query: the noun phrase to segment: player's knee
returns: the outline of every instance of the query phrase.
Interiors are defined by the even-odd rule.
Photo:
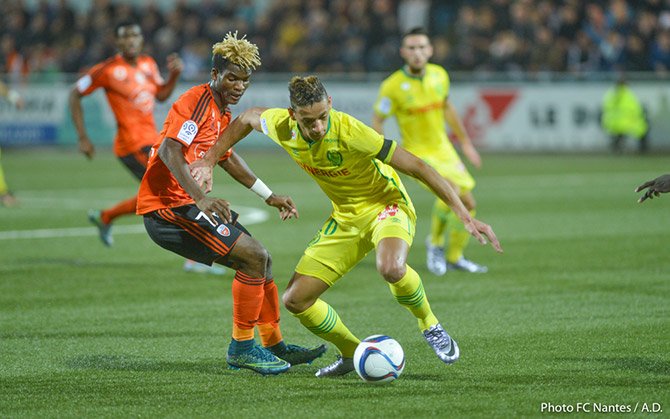
[[[285,290],[282,296],[282,301],[286,309],[290,312],[295,314],[300,313],[304,311],[309,308],[306,304],[306,302],[301,299],[294,290],[294,289],[290,287]]]
[[[379,272],[386,281],[390,283],[395,283],[401,280],[405,276],[406,272],[406,265],[404,261],[396,260],[391,261],[385,261],[377,264],[377,268]]]
[[[269,255],[266,249],[259,242],[254,240],[252,244],[247,247],[244,260],[240,265],[248,270],[250,275],[260,278],[265,276],[267,270]]]

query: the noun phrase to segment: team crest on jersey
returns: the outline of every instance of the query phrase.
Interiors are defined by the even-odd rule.
[[[226,237],[230,236],[230,231],[228,227],[226,225],[222,224],[218,226],[216,230],[218,234],[222,235],[222,236]]]
[[[297,133],[295,129],[292,129],[291,132],[291,139],[293,139],[297,138]]]
[[[398,214],[399,210],[397,204],[391,204],[393,205],[386,206],[385,209],[378,214],[377,221],[381,221],[384,220],[389,217],[393,217]]]
[[[340,152],[338,151],[328,151],[326,155],[327,159],[331,162],[330,163],[337,167],[341,166],[342,162],[343,162],[343,158]]]
[[[125,67],[121,66],[116,66],[113,71],[113,76],[118,80],[125,80],[127,76],[127,70]]]

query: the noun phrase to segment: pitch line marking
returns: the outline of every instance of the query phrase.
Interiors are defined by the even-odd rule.
[[[5,231],[0,231],[0,240],[33,239],[75,237],[96,236],[100,233],[96,227],[90,227],[61,228],[49,229],[19,230]],[[245,225],[257,224],[267,220],[269,216],[268,212],[262,209],[238,206],[234,210],[240,214],[240,222]],[[114,226],[112,231],[114,235],[134,234],[147,233],[143,224],[133,224],[131,225],[118,225]]]

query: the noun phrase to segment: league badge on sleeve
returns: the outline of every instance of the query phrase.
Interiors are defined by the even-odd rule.
[[[198,127],[196,123],[191,120],[186,120],[183,124],[177,136],[177,138],[183,141],[188,145],[190,145],[195,137],[198,131]]]

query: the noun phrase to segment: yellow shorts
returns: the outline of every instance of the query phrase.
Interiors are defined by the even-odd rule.
[[[475,182],[463,163],[460,159],[452,160],[447,160],[438,158],[431,156],[421,158],[427,163],[435,169],[440,175],[449,180],[460,188],[460,196],[472,190],[475,186]]]
[[[407,242],[411,246],[415,230],[416,217],[413,211],[409,210],[404,205],[392,204],[385,207],[379,207],[377,211],[371,211],[361,215],[355,222],[337,222],[337,213],[331,216],[309,244],[295,270],[300,274],[312,276],[322,280],[331,286],[366,256],[382,239],[392,237],[399,238]]]

